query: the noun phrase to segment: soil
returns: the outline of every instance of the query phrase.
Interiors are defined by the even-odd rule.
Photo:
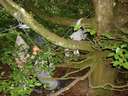
[[[5,80],[9,79],[10,74],[11,70],[8,64],[1,64],[0,67],[0,80]]]

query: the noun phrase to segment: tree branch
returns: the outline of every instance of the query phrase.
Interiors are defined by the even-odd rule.
[[[77,49],[89,51],[93,51],[94,49],[92,47],[90,42],[88,41],[76,41],[68,40],[58,36],[57,35],[53,33],[48,31],[44,26],[40,24],[29,14],[22,8],[14,2],[11,0],[0,0],[0,4],[13,16],[18,20],[19,20],[26,24],[30,27],[36,32],[43,36],[44,37],[49,41],[59,46],[66,47],[64,48]]]
[[[73,19],[61,17],[53,16],[52,17],[48,16],[42,16],[41,18],[51,22],[57,24],[68,26],[70,26],[76,22],[77,20],[78,19]],[[96,27],[96,25],[95,18],[87,19],[88,18],[83,18],[81,23],[82,23],[83,28],[84,27],[89,26]]]

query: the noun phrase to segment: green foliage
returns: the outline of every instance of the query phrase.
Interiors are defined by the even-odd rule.
[[[6,12],[4,8],[0,7],[0,31],[3,31],[3,29],[11,27],[9,26],[11,25],[15,25],[14,22],[15,24],[15,19]]]
[[[74,24],[76,25],[72,25],[73,29],[75,30],[79,30],[81,26],[81,24]]]
[[[28,61],[24,64],[23,68],[19,68],[16,63],[15,61],[15,57],[16,58],[14,54],[17,54],[17,48],[15,46],[15,36],[11,36],[13,35],[10,33],[5,33],[9,35],[5,35],[3,39],[6,37],[6,41],[9,42],[9,40],[11,40],[10,42],[13,42],[13,44],[11,43],[10,46],[7,42],[8,45],[7,46],[5,42],[6,47],[1,46],[0,53],[0,60],[1,64],[7,64],[9,65],[11,69],[9,79],[5,80],[0,79],[0,92],[3,92],[9,94],[9,96],[28,96],[32,92],[33,88],[37,86],[41,86],[42,85],[40,81],[37,78],[37,73],[39,73],[35,70],[41,71],[43,71],[47,72],[52,75],[55,69],[55,64],[58,64],[61,60],[59,58],[49,46],[49,49],[47,44],[47,50],[43,50],[45,51],[39,53],[34,59],[30,58],[28,58]],[[43,61],[46,63],[39,63]],[[37,64],[35,64],[35,61],[37,61]],[[2,78],[1,74],[0,76]],[[1,73],[2,75],[2,72],[0,72]],[[30,53],[31,55],[31,52]]]
[[[31,93],[32,89],[36,86],[40,86],[41,84],[35,77],[34,71],[32,71],[32,67],[30,68],[31,65],[29,64],[25,64],[25,67],[21,69],[22,68],[18,68],[16,64],[14,59],[13,54],[15,51],[11,49],[11,50],[9,49],[7,49],[3,51],[2,55],[3,55],[0,59],[0,60],[2,63],[3,64],[9,64],[11,69],[11,73],[10,71],[11,75],[8,77],[11,77],[7,80],[0,80],[1,84],[0,82],[0,92],[3,92],[11,94],[9,95],[12,96],[27,96]]]
[[[65,0],[67,1],[63,0],[65,1],[55,0],[26,0],[29,2],[33,2],[29,5],[35,4],[33,5],[38,8],[42,13],[43,14],[50,16],[56,16],[67,17],[76,18],[85,17],[83,16],[89,17],[94,16],[94,11],[92,6],[92,2],[89,0]]]
[[[53,75],[53,73],[55,69],[55,65],[60,63],[61,61],[61,59],[53,52],[55,51],[53,51],[49,48],[48,47],[47,51],[43,52],[41,52],[35,57],[36,59],[35,65],[34,66],[37,73],[38,71],[41,72],[41,71],[46,72],[51,75]]]
[[[122,68],[120,67],[127,69],[128,69],[128,45],[126,44],[124,44],[120,46],[115,49],[115,52],[110,54],[114,59],[112,63],[114,64],[112,65],[118,68]]]
[[[13,27],[11,26],[16,26],[17,24],[16,19],[13,18],[13,17],[6,13],[5,9],[4,9],[0,7],[0,32],[1,30],[0,37],[0,62],[2,64],[7,64],[9,65],[11,69],[9,77],[9,79],[5,80],[1,80],[0,78],[0,92],[3,92],[9,94],[9,96],[28,96],[32,92],[33,88],[37,86],[41,86],[42,84],[38,81],[37,77],[37,73],[41,71],[43,71],[47,72],[51,75],[53,75],[55,69],[55,65],[61,62],[62,60],[56,55],[54,50],[52,50],[54,46],[47,44],[44,46],[43,47],[47,50],[44,50],[37,55],[34,59],[29,58],[27,62],[24,64],[23,68],[19,68],[16,63],[14,54],[16,54],[15,41],[17,33],[19,33],[19,29],[18,32],[15,27],[14,30],[7,30]],[[92,16],[93,11],[94,11],[91,6],[90,0],[71,0],[73,1],[68,0],[61,2],[63,1],[57,0],[30,0],[31,1],[35,2],[35,6],[38,6],[39,12],[50,16],[60,16],[65,17],[78,18],[86,16],[88,17]],[[65,28],[68,28],[65,26],[46,24],[46,26],[50,26],[49,30],[50,29],[53,30],[53,31],[61,36],[64,36],[65,34]],[[25,6],[24,5],[27,1],[30,5],[34,3],[30,3],[29,0],[21,0],[16,0],[21,6]],[[29,42],[31,41],[27,36],[23,36],[28,39],[30,40],[25,40]],[[76,28],[79,28],[81,26],[76,26]],[[4,31],[6,31],[6,33],[1,33]],[[40,20],[40,21],[45,23],[45,22]],[[27,4],[26,4],[27,6],[29,5]],[[34,63],[38,62],[37,63],[37,64]],[[3,77],[1,76],[0,76],[1,78]],[[24,35],[26,34],[21,34]],[[45,42],[48,43],[50,42]]]
[[[87,27],[86,29],[88,33],[89,31],[91,35],[95,36],[96,34],[96,28],[92,27]]]

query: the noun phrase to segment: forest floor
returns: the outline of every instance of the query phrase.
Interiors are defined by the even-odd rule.
[[[88,91],[88,80],[86,79],[87,80],[80,81],[74,86],[73,87],[62,94],[58,96],[88,96],[86,95]],[[10,67],[6,64],[2,65],[0,65],[1,69],[0,67],[0,73],[3,72],[4,72],[4,75],[2,76],[2,80],[9,79],[9,76],[11,71]],[[31,96],[49,96],[47,95],[51,92],[49,91],[44,89],[36,88],[35,88],[33,92],[32,91]],[[65,73],[73,71],[75,69],[60,68],[58,68],[55,73],[56,77],[59,77],[64,75]],[[113,91],[112,95],[110,96],[128,96],[128,91],[120,91],[122,92],[117,91]],[[61,81],[61,85],[60,88],[62,88],[66,86],[74,80],[67,80],[65,81]],[[84,71],[74,75],[72,76],[80,76],[84,74],[84,73],[88,71],[86,70],[84,70]],[[0,96],[8,96],[3,93],[0,93]]]

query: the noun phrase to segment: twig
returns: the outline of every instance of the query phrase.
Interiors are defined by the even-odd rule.
[[[77,83],[81,80],[83,80],[87,78],[89,74],[89,72],[87,73],[83,76],[82,76],[79,78],[78,78],[71,83],[67,86],[61,89],[55,93],[52,93],[48,96],[57,96],[70,89]]]

